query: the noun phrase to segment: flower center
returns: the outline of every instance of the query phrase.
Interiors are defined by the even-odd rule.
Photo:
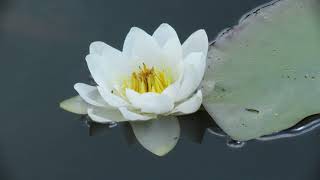
[[[143,63],[142,68],[140,65],[138,71],[132,73],[130,77],[128,79],[124,80],[122,85],[122,89],[125,93],[125,89],[128,88],[132,89],[139,93],[144,93],[149,92],[160,93],[172,83],[172,77],[170,72],[168,71],[160,70],[154,67],[149,68]]]

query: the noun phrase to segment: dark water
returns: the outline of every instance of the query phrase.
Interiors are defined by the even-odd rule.
[[[181,138],[176,148],[168,155],[162,158],[154,156],[143,149],[137,144],[131,147],[127,145],[120,128],[115,128],[104,136],[88,137],[88,128],[78,121],[78,116],[65,112],[58,108],[59,101],[74,95],[73,83],[88,81],[88,72],[84,59],[91,41],[102,40],[118,48],[122,47],[125,36],[131,26],[139,26],[151,33],[161,22],[167,22],[175,27],[183,40],[194,31],[200,28],[206,29],[209,37],[214,38],[219,31],[235,23],[243,13],[268,0],[209,0],[205,1],[177,0],[110,1],[96,0],[1,0],[0,5],[0,44],[1,60],[0,71],[1,89],[0,160],[0,180],[35,180],[39,179],[54,180],[123,179],[145,179],[160,180],[167,179],[232,180],[236,179],[275,180],[318,180],[320,176],[320,140],[319,131],[295,138],[264,142],[250,142],[242,149],[230,149],[223,139],[206,132],[202,146]]]

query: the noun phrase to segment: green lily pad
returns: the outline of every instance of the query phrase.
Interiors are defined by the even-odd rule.
[[[208,68],[203,83],[205,97],[203,104],[206,109],[220,127],[235,140],[248,140],[280,131],[293,126],[306,117],[320,112],[320,0],[277,0],[260,7],[245,15],[236,26],[221,33],[209,48],[208,59]],[[205,88],[215,83],[215,88]]]

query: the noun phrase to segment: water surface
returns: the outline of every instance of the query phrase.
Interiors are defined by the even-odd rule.
[[[284,180],[319,179],[320,154],[319,131],[291,139],[263,142],[250,142],[240,149],[233,149],[226,146],[225,140],[206,132],[202,146],[182,138],[174,150],[163,158],[156,157],[138,145],[128,146],[120,128],[114,128],[104,136],[89,137],[86,125],[78,121],[79,117],[58,108],[59,101],[74,95],[73,84],[77,82],[88,82],[88,72],[84,58],[87,53],[90,42],[98,40],[104,41],[117,48],[121,48],[126,34],[131,26],[141,27],[150,33],[162,22],[169,22],[178,32],[182,41],[197,29],[204,28],[211,40],[224,28],[232,25],[245,13],[256,6],[268,1],[266,0],[201,0],[197,1],[185,0],[163,0],[155,1],[143,0],[137,1],[65,0],[1,0],[0,5],[0,41],[1,63],[0,67],[1,95],[0,158],[0,180],[28,180],[43,179],[47,180],[128,179],[149,179],[156,180],[171,179],[198,180],[211,179],[224,180],[245,179],[268,180]]]

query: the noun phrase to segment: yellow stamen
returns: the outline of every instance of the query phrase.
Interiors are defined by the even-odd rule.
[[[140,65],[138,71],[132,73],[130,77],[127,79],[123,81],[122,88],[124,95],[125,93],[125,89],[129,88],[134,90],[139,93],[143,93],[150,92],[160,93],[172,83],[172,78],[169,72],[170,71],[161,71],[155,68],[156,67],[148,68],[143,62],[142,67]]]

